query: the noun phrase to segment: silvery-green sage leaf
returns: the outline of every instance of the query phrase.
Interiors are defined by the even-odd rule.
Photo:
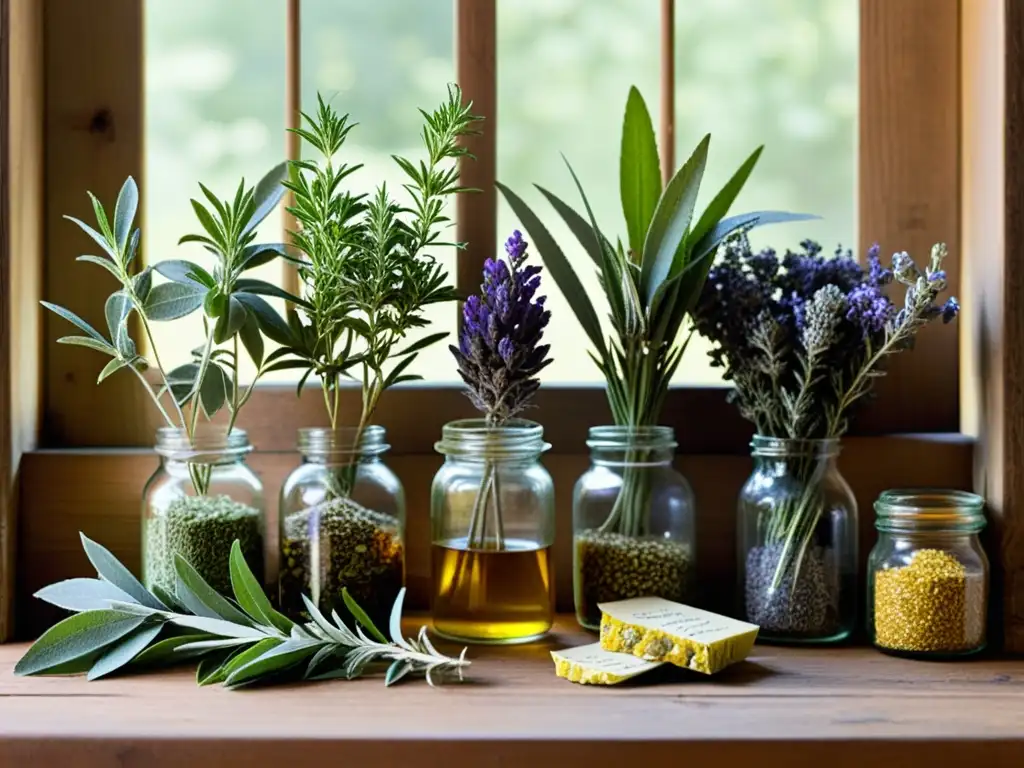
[[[124,183],[119,193],[115,206],[113,234],[117,247],[122,253],[126,252],[132,224],[136,215],[139,199],[138,188],[133,178],[129,176]]]
[[[145,312],[150,319],[158,321],[166,321],[175,320],[188,315],[201,307],[207,291],[206,287],[196,283],[181,283],[172,282],[161,284],[153,287],[146,301]]]
[[[109,609],[111,601],[137,602],[128,593],[106,580],[87,578],[74,578],[48,585],[35,593],[35,597],[66,610],[78,612],[92,610]]]
[[[105,648],[131,632],[145,621],[144,617],[107,609],[83,611],[65,619],[52,627],[37,640],[17,663],[13,672],[19,675],[33,675]]]
[[[159,610],[167,610],[167,606],[154,596],[133,576],[129,570],[104,547],[88,538],[84,534],[80,534],[81,539],[86,555],[100,577],[110,582],[131,596],[133,600],[142,605]]]
[[[229,559],[229,573],[236,600],[245,612],[256,621],[274,628],[287,635],[292,630],[293,622],[274,609],[256,578],[248,567],[238,541],[233,543]]]
[[[97,659],[90,668],[87,675],[87,680],[95,680],[110,674],[126,666],[148,646],[162,630],[162,623],[151,623],[140,626],[115,644],[108,647]]]

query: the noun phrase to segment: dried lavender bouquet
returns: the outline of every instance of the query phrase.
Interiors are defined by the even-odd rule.
[[[834,602],[841,578],[834,533],[828,532],[829,509],[824,497],[821,462],[813,454],[814,441],[839,439],[847,430],[851,411],[870,394],[874,381],[884,373],[884,364],[891,355],[912,346],[916,333],[938,317],[948,324],[960,311],[956,298],[938,302],[948,283],[942,264],[947,252],[944,244],[934,245],[928,266],[922,272],[906,252],[894,254],[891,269],[882,265],[877,244],[868,251],[865,270],[850,253],[837,249],[834,258],[826,258],[817,243],[804,240],[799,251],[779,256],[771,249],[754,252],[744,232],[723,246],[723,258],[710,272],[694,314],[697,330],[712,342],[711,360],[735,386],[729,395],[744,417],[753,422],[760,437],[778,439],[784,471],[775,484],[793,483],[795,489],[761,512],[758,521],[758,545],[748,553],[746,564],[746,602],[749,618],[765,629],[809,635],[827,635],[830,610],[812,611],[818,618],[810,621],[808,602]],[[903,307],[897,308],[885,290],[895,283],[905,288]]]
[[[468,388],[468,394],[476,408],[482,412],[487,428],[500,429],[529,407],[530,400],[540,385],[538,373],[553,361],[548,355],[549,345],[541,344],[544,329],[550,321],[550,311],[544,308],[546,296],[535,296],[540,284],[541,266],[525,265],[528,244],[517,229],[505,243],[506,260],[486,259],[480,295],[469,296],[463,308],[463,322],[458,345],[449,347],[457,362],[459,374]],[[504,549],[504,532],[496,466],[492,460],[486,460],[481,486],[473,506],[467,536],[467,549]],[[488,517],[493,527],[488,531]]]

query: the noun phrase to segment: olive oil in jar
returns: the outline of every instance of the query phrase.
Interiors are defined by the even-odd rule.
[[[551,575],[551,547],[524,540],[506,540],[502,549],[469,549],[465,538],[433,543],[433,624],[438,634],[458,641],[497,644],[527,642],[538,638],[549,630],[553,621],[553,585]]]

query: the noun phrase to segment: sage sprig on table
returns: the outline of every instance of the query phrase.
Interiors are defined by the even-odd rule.
[[[83,548],[98,574],[96,579],[76,578],[49,585],[35,594],[39,599],[76,613],[46,631],[15,665],[16,675],[86,674],[89,681],[129,669],[160,667],[198,659],[197,682],[201,685],[221,683],[228,687],[300,680],[350,679],[361,676],[377,663],[389,661],[384,682],[390,686],[411,673],[422,673],[431,686],[439,675],[454,673],[460,678],[466,665],[465,648],[458,657],[446,657],[434,648],[423,626],[416,638],[405,638],[400,628],[405,589],[400,592],[390,615],[390,641],[345,590],[343,598],[356,623],[353,632],[333,610],[330,620],[304,595],[305,604],[312,621],[299,625],[275,610],[247,565],[236,540],[229,559],[234,601],[216,592],[184,558],[176,557],[177,586],[173,595],[159,588],[148,590],[108,550],[82,535]]]

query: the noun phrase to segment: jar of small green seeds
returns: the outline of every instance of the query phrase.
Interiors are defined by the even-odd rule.
[[[883,493],[875,504],[878,539],[868,562],[868,625],[873,644],[884,651],[912,657],[955,657],[973,654],[985,648],[989,565],[978,535],[985,525],[984,500],[975,494],[952,490],[894,490]]]
[[[245,430],[233,429],[229,435],[222,426],[206,425],[199,427],[190,440],[184,430],[166,427],[158,430],[155,449],[160,458],[160,466],[146,484],[143,495],[142,556],[143,581],[148,588],[173,594],[176,586],[175,555],[182,555],[216,591],[232,595],[229,567],[229,558],[233,542],[237,539],[251,571],[262,581],[264,573],[265,508],[262,483],[244,460],[252,448]]]
[[[303,461],[289,476],[282,487],[279,511],[280,539],[278,586],[281,611],[295,619],[307,618],[303,595],[311,599],[326,616],[336,609],[340,616],[348,616],[341,591],[345,588],[376,624],[386,628],[394,601],[404,583],[405,569],[404,544],[405,501],[402,483],[382,459],[388,450],[383,426],[368,426],[358,435],[356,428],[308,428],[299,430],[298,445]]]
[[[694,590],[695,502],[689,482],[673,466],[676,444],[672,428],[664,426],[602,426],[590,428],[587,445],[591,450],[591,467],[578,481],[574,490],[574,594],[577,619],[583,627],[597,631],[602,617],[598,604],[636,597],[655,596],[678,602],[691,602]]]

